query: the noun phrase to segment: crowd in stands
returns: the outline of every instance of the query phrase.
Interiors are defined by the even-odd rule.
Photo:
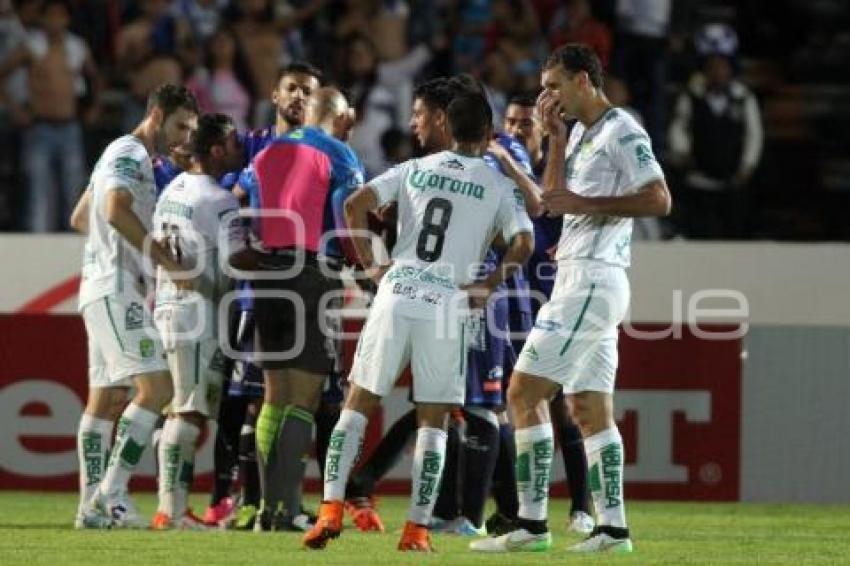
[[[821,139],[820,130],[839,127],[807,105],[826,96],[827,115],[848,99],[847,83],[850,54],[840,23],[850,21],[850,8],[839,2],[778,1],[768,15],[759,13],[760,2],[641,0],[0,0],[0,229],[41,232],[66,230],[68,214],[105,142],[141,119],[147,94],[164,82],[184,82],[194,90],[204,110],[227,113],[244,129],[264,127],[272,121],[271,93],[281,66],[302,59],[322,69],[327,80],[344,89],[358,113],[350,142],[372,176],[417,151],[408,134],[412,89],[421,79],[467,71],[483,81],[498,125],[511,95],[539,92],[539,66],[553,48],[568,41],[591,44],[606,66],[608,97],[639,115],[669,173],[676,209],[671,221],[645,235],[657,238],[709,238],[848,239],[850,229],[833,212],[850,203],[850,165],[842,138],[825,147],[810,148],[805,142]],[[783,170],[795,144],[801,147],[788,175]],[[797,43],[781,43],[791,32]]]

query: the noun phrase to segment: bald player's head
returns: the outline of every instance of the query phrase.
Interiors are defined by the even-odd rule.
[[[337,89],[333,87],[323,87],[314,91],[308,99],[305,116],[305,125],[321,128],[327,133],[343,141],[347,140],[350,131],[354,123],[354,111],[349,105],[344,95]]]

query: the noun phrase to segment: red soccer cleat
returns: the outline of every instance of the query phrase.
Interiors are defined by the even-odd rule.
[[[398,550],[403,551],[428,552],[435,552],[431,543],[430,534],[426,527],[407,521],[404,528],[403,534],[398,546]]]
[[[385,530],[383,522],[377,512],[375,499],[371,497],[358,497],[346,500],[345,506],[353,523],[360,532],[376,532],[383,533]]]
[[[328,502],[322,502],[315,525],[304,536],[302,540],[305,547],[316,550],[324,549],[330,539],[338,538],[342,530],[342,524],[344,512],[344,506],[342,501],[330,501]]]

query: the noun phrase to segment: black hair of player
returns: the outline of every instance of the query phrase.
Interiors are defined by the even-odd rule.
[[[417,86],[414,91],[413,95],[414,99],[419,99],[432,110],[441,110],[446,111],[449,105],[458,93],[458,87],[450,78],[444,77],[439,77],[429,80]]]
[[[604,83],[604,75],[601,63],[599,58],[595,51],[590,47],[584,44],[576,43],[568,43],[557,48],[549,57],[544,67],[546,70],[561,66],[567,71],[573,73],[577,73],[582,71],[586,72],[592,85],[596,88],[602,88]]]
[[[459,143],[478,143],[483,141],[487,136],[492,125],[493,116],[491,108],[485,96],[479,93],[467,92],[456,96],[449,105],[447,112],[449,128],[455,141]]]
[[[281,69],[278,76],[278,83],[286,76],[296,74],[304,74],[314,77],[318,82],[320,86],[324,86],[324,75],[322,71],[313,65],[305,61],[297,61],[288,64]]]
[[[536,98],[537,98],[534,94],[526,93],[521,93],[519,94],[515,94],[509,97],[507,105],[514,105],[522,107],[536,107]]]
[[[219,113],[203,114],[199,119],[197,129],[192,133],[190,143],[191,151],[193,155],[199,158],[203,158],[210,155],[212,147],[218,145],[226,145],[228,135],[236,129],[234,122],[229,116]]]
[[[71,5],[69,0],[46,0],[40,4],[40,10],[41,14],[46,14],[49,8],[55,5],[61,6],[69,16],[72,14],[72,10]]]
[[[457,90],[457,94],[460,94],[464,92],[469,92],[481,94],[485,94],[485,90],[483,84],[475,77],[468,73],[463,73],[453,76],[449,79],[451,83]]]
[[[158,87],[148,96],[146,113],[149,114],[154,108],[158,108],[163,112],[163,122],[172,114],[181,108],[198,115],[200,114],[198,102],[191,90],[184,86],[172,84],[163,84]]]

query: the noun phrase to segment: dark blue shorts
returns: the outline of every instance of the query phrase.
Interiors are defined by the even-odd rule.
[[[483,317],[476,322],[470,340],[466,380],[466,406],[477,406],[492,409],[499,409],[505,406],[505,392],[507,379],[515,361],[515,354],[507,334],[509,327],[509,316],[508,299],[504,297],[490,302],[487,309],[488,322]]]
[[[322,402],[329,404],[341,404],[344,400],[344,391],[342,385],[343,378],[339,372],[334,371],[330,373],[323,389],[322,396]]]
[[[262,398],[264,394],[264,381],[262,371],[258,366],[246,360],[235,360],[229,387],[227,391],[229,396],[256,398]],[[235,317],[235,327],[232,334],[235,338],[236,349],[243,353],[251,353],[255,351],[255,326],[253,310],[241,310]]]
[[[510,310],[509,324],[513,338],[512,345],[514,352],[518,355],[521,351],[526,338],[533,327],[534,323],[534,314],[529,311],[519,310],[515,308]]]

